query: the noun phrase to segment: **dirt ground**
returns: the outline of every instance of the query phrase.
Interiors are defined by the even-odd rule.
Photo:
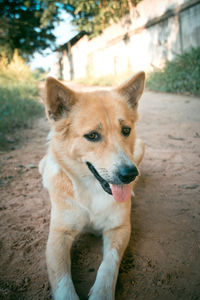
[[[194,97],[154,93],[146,91],[142,98],[140,108],[140,120],[137,127],[138,136],[142,137],[146,144],[146,153],[140,169],[141,177],[135,189],[136,197],[132,199],[132,232],[131,239],[120,268],[116,291],[116,300],[195,300],[200,299],[200,99]],[[23,145],[9,152],[0,154],[0,299],[12,300],[27,300],[51,299],[45,261],[45,246],[47,239],[49,222],[50,204],[47,192],[43,189],[37,167],[39,161],[46,151],[46,138],[48,131],[48,125],[46,119],[41,119],[35,123],[33,129],[25,131],[25,139]],[[72,251],[72,271],[74,283],[81,300],[87,299],[87,294],[95,279],[96,273],[102,257],[101,250],[101,239],[91,235],[82,235],[74,245]]]

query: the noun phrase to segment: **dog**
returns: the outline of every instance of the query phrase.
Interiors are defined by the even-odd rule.
[[[145,72],[140,72],[123,84],[110,90],[103,90],[87,92],[79,92],[71,89],[52,77],[48,77],[46,81],[46,97],[44,101],[46,114],[51,124],[48,151],[39,164],[39,170],[43,178],[43,185],[49,192],[51,203],[51,217],[49,234],[46,251],[46,257],[48,273],[54,300],[75,300],[79,299],[74,287],[71,276],[71,270],[70,249],[75,238],[83,231],[91,229],[103,235],[103,260],[98,270],[95,282],[89,293],[89,300],[115,300],[115,288],[121,259],[129,241],[131,229],[130,224],[131,192],[135,181],[139,174],[138,166],[144,156],[144,142],[136,137],[135,124],[138,118],[137,108],[139,100],[144,90]]]

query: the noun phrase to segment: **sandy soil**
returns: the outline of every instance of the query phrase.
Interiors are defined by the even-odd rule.
[[[141,177],[135,189],[136,197],[132,199],[132,233],[130,242],[121,264],[116,293],[116,300],[130,300],[134,299],[145,300],[195,300],[200,299],[200,99],[188,96],[171,95],[146,92],[141,100],[140,113],[141,117],[138,126],[138,135],[143,138],[146,144],[146,154],[141,167]],[[8,153],[4,153],[0,155],[0,294],[0,299],[12,300],[35,299],[51,299],[45,263],[45,248],[48,232],[50,205],[47,193],[42,187],[41,180],[37,167],[39,161],[46,151],[46,136],[48,132],[48,125],[46,120],[42,119],[36,122],[33,129],[25,131],[25,140],[23,146]],[[81,300],[87,299],[88,292],[95,279],[96,272],[101,260],[101,239],[91,235],[83,235],[74,245],[72,251],[72,272],[75,285]]]

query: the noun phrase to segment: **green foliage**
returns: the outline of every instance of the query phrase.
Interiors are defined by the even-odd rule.
[[[47,73],[42,67],[38,67],[40,68],[36,68],[32,73],[33,73],[33,77],[38,81],[44,81],[46,79]]]
[[[56,5],[52,11],[49,1],[42,1],[34,0],[30,1],[24,0],[0,0],[0,53],[5,52],[10,60],[14,52],[14,49],[18,49],[20,55],[27,59],[36,51],[41,51],[51,46],[51,44],[55,41],[55,37],[52,31],[55,27],[56,23],[54,22],[59,20],[58,13],[58,9]],[[48,19],[44,17],[48,13]]]
[[[156,91],[166,92],[173,93],[186,93],[186,92],[194,94],[200,94],[200,47],[196,48],[193,48],[189,51],[177,56],[173,61],[166,61],[166,67],[162,70],[158,70],[151,73],[148,76],[146,84],[147,88]]]
[[[111,24],[111,22],[118,22],[120,18],[129,13],[130,9],[142,0],[120,0],[122,1],[114,0],[98,0],[100,1],[93,0],[85,1],[77,0],[71,1],[73,0],[64,0],[62,2],[66,11],[70,13],[73,17],[73,23],[79,31],[84,31],[88,34],[90,38],[92,38],[102,33],[103,30]]]
[[[21,134],[20,129],[29,127],[32,123],[33,119],[43,114],[43,109],[41,105],[36,100],[38,96],[38,92],[37,83],[29,69],[16,51],[13,56],[13,60],[9,63],[5,55],[2,56],[0,60],[0,150],[4,150],[12,146],[12,143],[18,141]]]
[[[113,22],[117,22],[122,17],[128,13],[132,7],[142,0],[98,0],[90,0],[86,1],[80,0],[34,0],[30,1],[26,0],[0,0],[0,53],[6,52],[9,59],[11,59],[15,49],[18,49],[19,53],[23,58],[28,59],[36,51],[42,51],[48,48],[55,48],[55,37],[53,31],[60,20],[61,22],[61,13],[64,11],[70,13],[73,18],[73,23],[77,28],[77,30],[86,32],[90,38],[100,34],[108,26]]]

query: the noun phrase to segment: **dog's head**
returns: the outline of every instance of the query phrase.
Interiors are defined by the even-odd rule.
[[[53,126],[53,137],[51,143],[52,150],[64,168],[68,169],[69,160],[73,162],[73,167],[78,166],[80,170],[74,170],[75,173],[81,173],[81,169],[92,172],[105,191],[111,194],[124,195],[128,193],[125,187],[137,177],[138,171],[134,161],[133,153],[136,136],[135,133],[135,124],[137,120],[137,112],[138,102],[142,94],[144,87],[145,76],[144,72],[140,72],[122,85],[114,89],[107,91],[79,92],[73,91],[53,78],[49,77],[46,82],[46,96],[45,105],[47,115]]]

